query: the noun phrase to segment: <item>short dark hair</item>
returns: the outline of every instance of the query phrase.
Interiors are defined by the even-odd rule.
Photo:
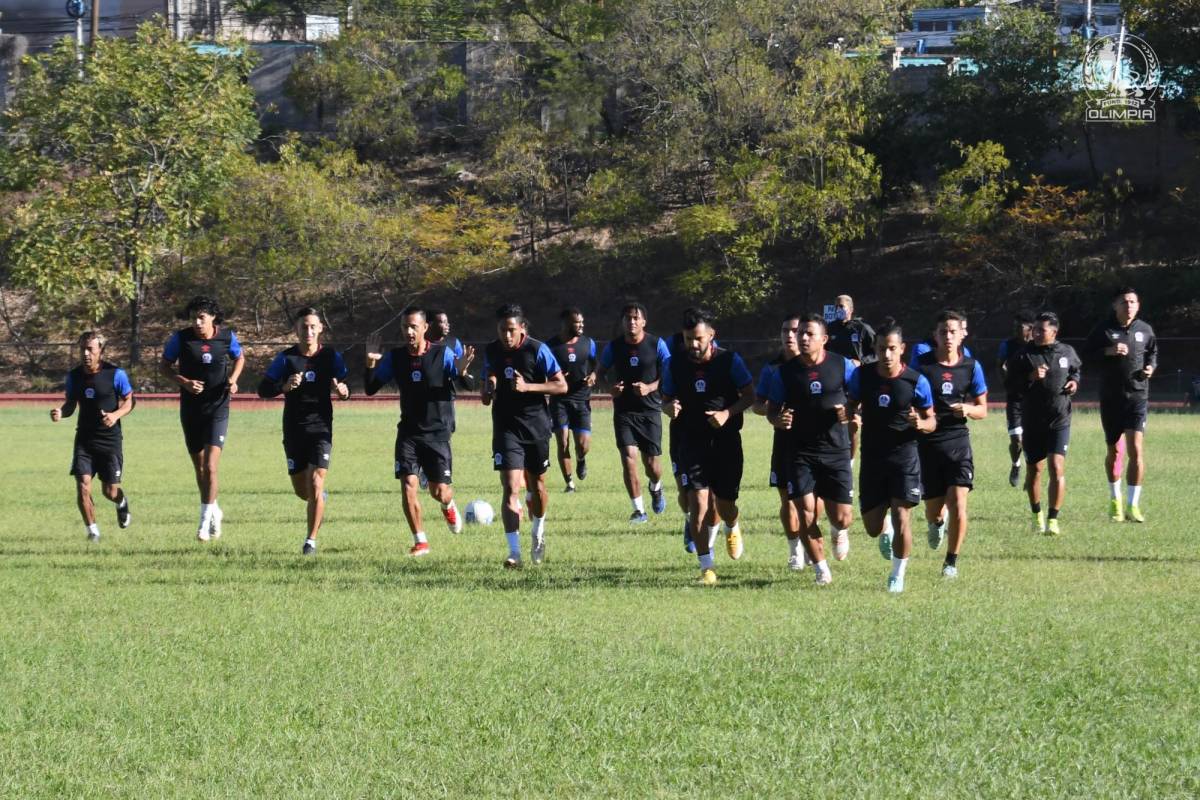
[[[406,317],[410,315],[417,314],[421,315],[421,317],[427,321],[431,314],[422,307],[418,305],[410,305],[405,307],[401,313],[401,317]]]
[[[298,322],[305,317],[311,315],[316,316],[320,319],[322,314],[314,307],[310,306],[306,306],[297,311],[293,318],[293,322]]]
[[[966,325],[966,316],[961,312],[955,309],[947,308],[939,312],[934,323],[939,324],[950,321],[958,321]]]
[[[222,310],[218,301],[215,297],[204,295],[195,295],[188,303],[179,315],[179,319],[189,319],[196,313],[207,313],[213,316],[215,324],[223,322]]]
[[[799,311],[785,313],[781,318],[781,321],[786,321],[791,319],[795,319],[800,320],[804,318],[805,314]]]
[[[449,316],[445,310],[438,308],[432,308],[427,310],[422,308],[416,308],[428,318],[435,318],[442,315]]]
[[[891,336],[896,335],[903,341],[904,337],[902,328],[893,316],[886,316],[880,323],[876,331],[876,342],[881,343]]]
[[[634,311],[638,311],[644,319],[648,319],[648,315],[646,307],[641,303],[636,301],[625,303],[621,310],[621,316],[623,317]]]
[[[682,322],[682,329],[687,330],[694,329],[697,325],[704,324],[711,328],[714,327],[715,315],[706,309],[700,308],[689,308],[685,313]]]
[[[802,328],[808,324],[813,323],[818,324],[823,331],[827,331],[827,324],[822,314],[819,314],[810,312],[799,315],[799,320]]]
[[[1038,314],[1036,318],[1036,322],[1043,322],[1053,326],[1056,330],[1060,328],[1060,321],[1058,315],[1051,311],[1045,311]]]
[[[1125,286],[1117,289],[1113,294],[1111,299],[1115,301],[1125,295],[1131,293],[1140,298],[1140,296],[1136,288],[1129,286]]]
[[[564,321],[568,321],[572,320],[574,316],[583,316],[582,312],[577,306],[566,306],[560,313],[560,320]]]
[[[1026,325],[1031,326],[1034,321],[1034,315],[1032,311],[1026,309],[1022,309],[1014,314],[1013,321],[1024,326]]]
[[[511,303],[506,303],[498,308],[496,314],[497,320],[504,320],[514,318],[518,320],[522,325],[526,325],[527,322],[523,308],[519,304]]]

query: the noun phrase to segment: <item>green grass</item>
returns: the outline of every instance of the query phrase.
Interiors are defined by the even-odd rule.
[[[514,574],[499,569],[506,550],[499,525],[450,536],[427,500],[433,554],[414,562],[391,470],[394,408],[338,405],[329,517],[317,558],[301,559],[303,504],[289,494],[275,410],[235,411],[222,471],[225,537],[207,547],[194,541],[197,498],[173,408],[142,406],[126,422],[126,486],[133,504],[134,527],[118,531],[110,503],[100,501],[102,545],[86,544],[67,475],[72,427],[48,423],[43,407],[0,407],[7,445],[0,538],[0,797],[446,797],[509,796],[1196,797],[1200,792],[1200,614],[1195,417],[1153,416],[1145,526],[1108,523],[1098,417],[1079,414],[1068,464],[1069,493],[1058,540],[1030,535],[1022,493],[1008,487],[1003,419],[998,414],[974,428],[979,487],[971,498],[973,523],[956,582],[944,583],[921,529],[904,596],[885,594],[886,565],[856,523],[851,554],[827,590],[788,570],[773,491],[765,487],[769,439],[765,422],[749,420],[743,502],[746,555],[738,564],[718,555],[718,588],[695,587],[696,565],[682,550],[675,510],[631,530],[607,414],[598,412],[591,473],[578,494],[565,497],[553,473],[546,565]],[[455,449],[458,499],[498,498],[484,410],[463,406]]]

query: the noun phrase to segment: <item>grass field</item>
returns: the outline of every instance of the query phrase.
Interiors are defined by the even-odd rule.
[[[547,796],[1176,797],[1200,796],[1200,572],[1196,417],[1162,415],[1151,418],[1145,526],[1108,523],[1098,416],[1079,414],[1068,464],[1069,495],[1058,540],[1031,535],[1022,493],[1008,487],[1002,414],[974,428],[979,487],[971,497],[973,523],[956,582],[944,582],[921,528],[904,595],[885,594],[887,567],[856,522],[850,559],[834,566],[835,585],[818,591],[810,574],[789,573],[772,491],[765,486],[770,431],[762,420],[749,420],[742,509],[748,548],[740,563],[718,555],[719,587],[697,588],[695,559],[683,554],[675,510],[631,530],[607,413],[596,414],[597,445],[579,494],[565,497],[553,471],[546,565],[514,574],[499,568],[506,551],[499,524],[451,537],[427,502],[433,554],[413,561],[391,470],[394,408],[355,403],[337,408],[330,511],[317,558],[301,559],[303,504],[291,496],[278,435],[279,410],[235,411],[222,471],[225,536],[210,546],[195,542],[196,494],[173,408],[142,406],[126,422],[126,479],[135,525],[118,531],[110,503],[99,501],[103,543],[88,546],[75,509],[68,467],[72,427],[49,423],[44,407],[0,407],[7,445],[0,536],[0,794],[4,797],[402,797]],[[498,499],[484,409],[463,406],[455,446],[458,499]]]

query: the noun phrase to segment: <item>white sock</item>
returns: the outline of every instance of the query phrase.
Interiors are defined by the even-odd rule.
[[[827,562],[824,558],[822,560],[813,564],[814,571],[818,575],[828,571],[828,567]]]
[[[661,480],[657,481],[657,482],[650,484],[650,490],[653,492],[661,492],[663,484]]]
[[[1014,459],[1012,466],[1015,468],[1019,468],[1021,465],[1021,461],[1019,457],[1015,460]]]
[[[709,544],[710,553],[714,546],[719,530],[720,525],[713,525],[708,528]]]
[[[831,525],[831,535],[836,545],[837,537],[844,535],[848,535],[848,529],[838,529]]]
[[[200,503],[200,520],[199,527],[203,529],[207,529],[211,522],[216,504]]]
[[[706,554],[698,556],[699,565],[701,570],[712,569],[714,564],[713,554],[711,552]]]
[[[900,558],[893,556],[892,561],[892,571],[891,576],[897,578],[903,578],[905,574],[908,558]]]
[[[317,546],[317,541],[310,537],[306,539],[305,544],[310,546],[314,548]]]
[[[1110,493],[1110,498],[1114,500],[1119,500],[1121,495],[1121,480],[1119,479],[1116,481],[1109,481]]]
[[[125,509],[128,505],[128,500],[126,495],[122,494],[122,498],[117,507],[120,509]]]
[[[456,509],[455,503],[452,498],[448,503],[441,504],[442,511],[448,511],[452,509]]]
[[[540,517],[532,517],[532,536],[536,539],[544,534],[545,516]]]
[[[508,542],[510,558],[520,559],[521,555],[520,544],[520,531],[512,531],[505,534]]]
[[[100,535],[100,531],[97,523],[92,523],[85,526],[86,530],[89,535],[98,536]]]
[[[416,544],[427,543],[427,540],[425,532],[419,531],[413,534],[414,541]]]
[[[802,551],[802,541],[800,537],[795,538],[789,538],[787,539],[789,550],[789,556],[793,558],[799,557]]]
[[[881,535],[890,536],[894,536],[894,527],[890,513],[884,515],[885,516],[883,525]]]
[[[633,510],[640,514],[644,514],[645,512],[643,496],[640,495],[631,499]]]
[[[1141,489],[1141,485],[1129,485],[1127,488],[1127,503],[1131,506],[1136,506],[1139,504]]]
[[[852,457],[849,462],[850,468],[852,471],[854,467],[854,461],[855,461]]]

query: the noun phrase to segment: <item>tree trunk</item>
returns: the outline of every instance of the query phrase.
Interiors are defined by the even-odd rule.
[[[141,302],[143,298],[144,282],[143,274],[138,268],[131,252],[126,251],[125,255],[126,267],[130,273],[133,280],[134,290],[130,302],[130,345],[129,364],[132,366],[140,364],[141,332]]]

